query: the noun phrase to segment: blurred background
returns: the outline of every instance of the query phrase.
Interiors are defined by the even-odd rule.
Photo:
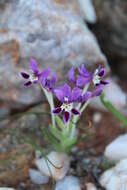
[[[44,116],[30,115],[23,115],[29,111],[36,111],[49,110],[39,87],[35,86],[27,89],[23,87],[23,82],[19,75],[20,71],[28,70],[29,60],[32,57],[38,61],[39,67],[43,69],[49,66],[56,71],[61,83],[65,81],[67,71],[71,66],[75,67],[83,63],[92,71],[100,64],[106,67],[107,71],[107,76],[111,82],[112,86],[106,92],[110,100],[114,99],[114,105],[126,115],[127,72],[127,0],[47,0],[0,0],[0,120],[0,186],[12,186],[18,189],[40,189],[35,186],[31,185],[29,178],[29,168],[33,166],[34,154],[33,148],[25,142],[26,137],[30,135],[41,145],[45,146],[39,126],[43,123],[44,127],[49,124],[49,118]],[[103,152],[106,145],[113,139],[120,134],[125,132],[126,130],[121,123],[112,117],[112,115],[104,110],[96,100],[87,111],[86,115],[82,117],[82,121],[79,125],[80,131],[86,133],[85,128],[89,128],[88,119],[91,124],[90,133],[93,137],[87,142],[83,142],[78,145],[76,154],[80,154],[75,158],[77,162],[76,169],[72,169],[80,175],[87,176],[81,162],[82,158],[81,153],[90,159],[91,155],[95,158],[101,158]],[[92,159],[93,163],[92,167],[96,166],[98,162]],[[14,116],[17,114],[21,115],[21,117]]]

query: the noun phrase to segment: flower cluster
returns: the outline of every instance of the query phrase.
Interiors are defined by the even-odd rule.
[[[57,80],[56,74],[50,71],[52,70],[49,68],[44,70],[40,72],[38,68],[38,66],[36,60],[32,59],[30,61],[29,68],[30,72],[29,73],[25,72],[21,72],[21,76],[27,81],[24,84],[24,86],[30,86],[31,84],[35,84],[39,82],[43,88],[44,86],[44,88],[49,91],[53,91],[53,90],[55,86],[55,84]]]
[[[38,68],[37,63],[34,59],[31,59],[29,67],[31,71],[29,73],[25,72],[21,72],[21,76],[27,81],[23,84],[26,86],[31,86],[29,85],[34,84],[39,83],[43,88],[57,97],[61,104],[61,106],[54,108],[52,111],[53,114],[59,114],[63,113],[64,122],[67,123],[71,120],[71,116],[80,115],[80,108],[81,104],[85,104],[88,100],[92,99],[93,97],[100,96],[103,90],[104,86],[108,84],[108,82],[102,79],[104,78],[106,73],[105,68],[99,66],[94,73],[89,72],[85,67],[84,63],[78,68],[77,69],[71,68],[68,73],[68,78],[71,85],[70,85],[66,83],[62,86],[56,87],[57,78],[55,73],[52,72],[50,68],[46,69],[45,70],[40,72]]]

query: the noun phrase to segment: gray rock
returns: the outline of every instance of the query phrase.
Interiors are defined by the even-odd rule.
[[[59,63],[59,68],[64,67],[67,62],[74,64],[80,64],[83,62],[87,62],[92,64],[100,62],[105,63],[107,62],[104,56],[101,52],[94,36],[88,29],[86,25],[82,21],[82,20],[76,12],[68,9],[68,10],[63,6],[58,5],[52,0],[40,0],[36,4],[36,0],[32,0],[24,1],[26,0],[21,0],[15,4],[15,11],[10,12],[9,18],[5,15],[9,12],[5,10],[5,13],[1,19],[1,22],[8,31],[8,33],[1,35],[0,42],[8,41],[14,39],[19,43],[20,49],[20,56],[25,58],[34,57],[40,59],[43,64],[47,65],[47,61],[51,65],[57,68]]]
[[[32,169],[30,169],[29,172],[30,178],[32,182],[33,183],[39,185],[43,184],[47,184],[49,180],[49,177],[45,176],[42,175],[39,171]]]
[[[85,20],[90,23],[95,23],[96,21],[96,14],[93,4],[92,0],[84,0],[86,1],[82,0],[78,0],[82,11],[83,11]]]
[[[86,186],[87,190],[97,190],[97,189],[93,183],[87,183]]]
[[[67,176],[62,180],[57,182],[56,185],[56,186],[55,190],[66,190],[64,189],[69,190],[81,190],[80,183],[78,178],[73,176]]]
[[[127,179],[126,181],[127,177],[127,159],[123,159],[125,160],[122,160],[114,167],[104,172],[100,178],[100,184],[107,190],[126,190],[127,188]]]
[[[77,66],[84,62],[88,66],[93,70],[99,63],[106,65],[108,70],[107,62],[105,57],[101,51],[96,40],[95,36],[92,34],[83,21],[80,12],[81,11],[77,12],[75,8],[75,4],[78,8],[76,1],[68,2],[61,4],[53,0],[38,0],[38,2],[35,0],[19,0],[17,1],[14,0],[10,1],[6,1],[6,4],[2,3],[0,11],[0,62],[1,62],[0,69],[0,80],[1,88],[0,101],[8,102],[10,109],[15,108],[20,108],[25,105],[35,104],[41,99],[40,90],[35,86],[29,89],[24,90],[18,75],[19,71],[24,70],[28,67],[29,58],[32,57],[36,58],[38,61],[41,69],[50,66],[58,73],[60,80],[63,80],[66,75],[65,74],[68,68],[72,65]]]
[[[104,91],[105,96],[105,100],[109,101],[121,112],[126,115],[127,115],[126,107],[127,103],[127,97],[126,93],[122,90],[118,84],[110,78],[107,79],[107,80],[109,83],[109,85],[105,86]],[[99,108],[103,110],[106,110],[104,106],[102,104],[100,100],[100,97],[97,97],[93,99],[91,103],[91,106],[96,106],[94,107]]]
[[[27,0],[29,1],[21,0],[16,1],[14,0],[10,1],[6,0],[7,1],[1,1],[1,6],[0,13],[1,17],[0,26],[0,63],[1,61],[0,70],[0,83],[1,85],[0,102],[3,102],[4,108],[8,106],[9,109],[22,108],[22,107],[37,103],[41,99],[40,90],[38,87],[33,87],[29,89],[25,90],[21,84],[21,81],[18,76],[19,71],[28,67],[28,60],[31,56],[37,58],[39,61],[41,69],[49,65],[56,70],[59,75],[61,79],[64,79],[60,76],[66,76],[61,74],[61,72],[65,72],[70,65],[72,64],[76,66],[84,62],[89,66],[94,69],[94,66],[99,63],[106,63],[106,59],[100,50],[93,34],[90,32],[85,23],[82,22],[81,14],[74,9],[75,1],[70,1],[62,4],[58,4],[52,0],[45,0],[43,1],[39,0],[37,4],[35,0]],[[110,1],[105,3],[107,6],[106,10],[110,9]],[[125,100],[124,96],[120,96],[122,103]],[[111,13],[116,15],[117,9],[117,2],[116,4],[115,12]],[[111,25],[111,20],[107,23]],[[116,102],[121,102],[116,98]],[[123,34],[118,37],[123,37]],[[120,15],[123,13],[120,11]],[[122,45],[126,45],[123,42]],[[109,51],[112,48],[108,48]],[[20,64],[13,65],[17,63]],[[101,11],[104,9],[100,9]]]
[[[112,68],[114,68],[114,71],[120,74],[121,79],[123,76],[126,80],[127,78],[126,72],[127,70],[127,34],[127,1],[123,0],[112,0],[114,1],[108,0],[102,0],[104,1],[98,0],[100,1],[94,1],[95,9],[96,9],[97,19],[98,21],[96,25],[94,25],[93,30],[99,40],[101,46],[103,50],[108,57],[109,62],[112,64]]]
[[[111,161],[115,161],[117,162],[123,159],[127,159],[127,148],[126,150],[127,144],[127,134],[123,134],[125,135],[121,135],[115,139],[115,140],[108,145],[107,146],[105,150],[104,155]]]
[[[45,158],[37,159],[36,158],[35,163],[37,167],[42,174],[46,176],[53,177],[56,181],[59,180],[63,179],[66,175],[70,167],[70,159],[66,154],[53,151],[51,152],[47,155],[47,156],[49,160],[49,161],[47,160],[46,162]],[[52,163],[54,164],[51,164]]]

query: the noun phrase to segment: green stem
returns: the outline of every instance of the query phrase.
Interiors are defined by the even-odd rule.
[[[47,99],[50,106],[50,110],[52,122],[52,126],[55,127],[55,118],[53,113],[52,112],[54,108],[54,102],[52,93],[47,91],[48,90],[46,90],[41,86],[42,89]]]
[[[90,98],[82,107],[80,110],[81,115],[82,113],[86,108],[90,102]]]
[[[47,159],[45,159],[45,160],[47,166],[52,179],[52,186],[53,184],[52,190],[55,190],[55,182],[53,177],[52,172],[48,163]]]
[[[84,95],[87,91],[89,87],[89,84],[87,84],[84,88],[82,92],[82,95]],[[81,105],[81,103],[79,103],[77,107],[78,111],[80,109]]]
[[[76,124],[79,119],[80,116],[73,116],[72,122],[73,120],[73,126],[71,136],[72,138],[75,134]],[[84,88],[82,94],[82,95],[86,93],[89,87],[89,84],[87,84]],[[84,109],[83,106],[80,111],[80,113],[82,113],[84,110],[86,106],[87,105],[84,105]],[[77,107],[78,111],[80,109],[81,105],[81,103],[79,103]],[[83,109],[83,111],[81,110]]]
[[[82,107],[80,110],[80,115],[78,116],[74,116],[73,118],[73,122],[75,125],[78,121],[82,113],[90,102],[90,100],[88,100]]]
[[[110,101],[104,99],[104,93],[102,93],[101,97],[101,101],[102,103],[109,112],[111,112],[114,117],[118,119],[127,127],[127,118],[122,114],[114,107]]]

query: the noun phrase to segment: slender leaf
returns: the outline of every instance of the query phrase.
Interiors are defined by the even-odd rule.
[[[58,116],[56,116],[55,119],[58,126],[60,128],[63,130],[65,127],[65,125],[61,118]]]
[[[63,142],[63,146],[66,147],[74,146],[76,143],[76,138],[68,138]]]
[[[108,108],[106,109],[111,112],[113,116],[119,120],[127,127],[127,118],[122,114],[113,106],[111,102],[104,99],[104,94],[103,92],[101,96],[101,100],[102,104],[106,107],[104,108]]]
[[[53,125],[49,125],[50,129],[51,132],[54,137],[55,135],[55,138],[59,140],[60,141],[61,141],[61,137],[62,139],[61,134],[61,133],[57,128],[52,126]]]
[[[27,138],[26,141],[27,143],[31,144],[34,149],[35,150],[39,150],[41,154],[41,156],[43,156],[51,165],[57,169],[60,169],[64,166],[60,166],[60,167],[54,165],[49,159],[46,155],[45,153],[39,145],[31,138]]]

